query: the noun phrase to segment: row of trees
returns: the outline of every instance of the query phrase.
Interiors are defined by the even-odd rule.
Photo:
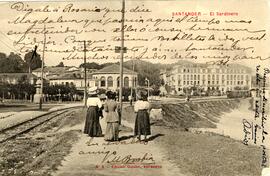
[[[1,84],[0,87],[0,95],[1,99],[12,99],[29,100],[33,100],[33,97],[36,91],[36,89],[34,85],[27,83],[21,83],[19,84]],[[57,85],[53,85],[45,84],[44,87],[44,95],[46,95],[47,99],[50,100],[58,101],[59,99],[64,100],[74,100],[75,95],[79,95],[80,93],[76,90],[75,86]]]

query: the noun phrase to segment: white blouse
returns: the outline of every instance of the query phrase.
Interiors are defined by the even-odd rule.
[[[134,107],[134,111],[137,112],[139,111],[137,110],[141,110],[148,109],[146,110],[150,109],[150,103],[147,101],[146,101],[139,100],[135,102]]]
[[[88,108],[90,106],[98,106],[100,109],[102,106],[102,104],[99,98],[97,97],[89,97],[87,100],[87,104]]]

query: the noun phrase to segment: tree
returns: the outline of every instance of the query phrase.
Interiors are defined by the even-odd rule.
[[[19,55],[12,52],[11,52],[9,56],[7,58],[6,55],[4,53],[0,53],[0,72],[3,73],[12,73],[25,72],[24,66],[24,62],[20,56]]]
[[[42,61],[40,55],[36,53],[36,55],[35,53],[33,57],[33,52],[35,51],[31,51],[31,52],[26,53],[24,57],[25,64],[25,68],[26,70],[31,72],[33,70],[39,68],[41,68],[42,64]]]
[[[99,64],[94,62],[90,62],[92,63],[88,63],[84,64],[84,63],[79,66],[81,68],[87,67],[85,68],[89,69],[100,69],[101,68]]]
[[[55,66],[57,67],[64,67],[64,63],[62,62],[61,62],[57,65]]]

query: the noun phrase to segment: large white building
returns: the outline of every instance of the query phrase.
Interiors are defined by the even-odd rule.
[[[185,61],[181,63],[176,65],[170,70],[163,70],[160,74],[161,79],[163,79],[165,83],[169,86],[174,93],[180,94],[184,92],[189,89],[200,89],[200,91],[214,90],[218,90],[222,93],[236,89],[244,89],[249,90],[251,87],[251,69],[245,66],[237,64],[221,65],[212,65],[200,63],[196,63]]]

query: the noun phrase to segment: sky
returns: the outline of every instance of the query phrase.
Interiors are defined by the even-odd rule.
[[[266,58],[270,56],[269,47],[269,33],[270,1],[266,0],[230,0],[222,1],[200,0],[162,1],[131,1],[127,0],[125,18],[129,20],[137,20],[140,22],[126,22],[125,25],[130,26],[130,31],[125,31],[125,39],[136,39],[136,41],[125,41],[125,45],[128,49],[124,55],[130,57],[126,60],[136,57],[149,58],[148,61],[155,63],[172,63],[183,59],[195,62],[207,62],[212,61],[214,56],[230,56],[230,62],[240,63],[255,68],[257,64],[265,65],[269,64],[269,59],[262,61],[257,57]],[[72,50],[74,47],[82,49],[84,43],[80,42],[71,42],[75,40],[87,40],[87,61],[90,62],[94,61],[99,63],[119,61],[120,53],[115,53],[114,48],[121,45],[121,41],[112,41],[116,38],[120,38],[121,32],[111,32],[117,28],[121,28],[121,23],[103,23],[116,19],[121,20],[121,1],[116,0],[112,1],[44,1],[26,2],[14,4],[14,2],[0,2],[0,21],[2,25],[0,29],[0,52],[8,53],[12,52],[19,53],[23,57],[25,53],[20,50],[24,46],[31,50],[38,44],[38,53],[42,55],[43,48],[44,34],[27,34],[21,44],[16,44],[23,34],[15,35],[16,34],[9,35],[13,32],[25,32],[30,28],[31,24],[27,23],[21,24],[11,24],[17,18],[33,21],[36,20],[56,20],[60,18],[68,20],[76,20],[77,22],[56,23],[46,23],[46,28],[53,30],[63,30],[68,28],[79,31],[84,30],[79,35],[71,32],[60,34],[46,34],[46,41],[50,43],[45,45],[47,50]],[[83,61],[83,52],[58,53],[47,51],[44,54],[45,65],[56,65],[60,62],[64,62],[65,65],[72,65],[79,66]],[[171,15],[176,12],[200,12],[202,15],[196,20],[209,20],[219,21],[219,24],[209,24],[206,22],[195,22],[184,20],[181,22],[174,21],[178,18],[181,19],[183,15],[173,16]],[[206,50],[200,51],[185,51],[190,44],[196,48],[203,48],[221,45],[226,48],[231,48],[233,43],[239,39],[236,46],[241,48],[250,47],[250,49],[229,51]],[[226,28],[255,30],[263,30],[263,32],[254,33],[243,31],[191,31],[187,29],[194,25],[204,28],[211,28],[222,29]],[[64,8],[71,7],[75,9],[101,9],[101,12],[63,12]],[[177,40],[163,41],[157,40],[160,36],[171,39],[179,33],[179,37],[191,35],[191,37],[184,40]],[[43,8],[46,6],[51,10],[56,9],[58,12],[35,12],[29,13],[29,10]],[[210,16],[210,12],[217,13],[229,12],[239,14],[236,16]],[[251,21],[251,23],[225,23],[226,20],[240,20]],[[231,60],[235,55],[240,56],[253,57],[254,59]],[[148,32],[157,29],[177,29],[181,31],[167,32],[169,31]],[[30,31],[44,28],[44,24],[36,24]],[[192,40],[197,36],[205,36],[205,41]],[[251,38],[263,38],[260,40],[241,40],[248,37]],[[104,9],[115,10],[104,15]],[[109,49],[108,51],[97,51],[98,48]],[[75,56],[75,59],[62,59],[70,56]],[[89,23],[96,20],[101,20],[103,24],[97,22]],[[226,35],[228,36],[227,41],[221,41]],[[140,12],[133,12],[137,6]],[[216,38],[210,41],[209,39],[212,35]],[[143,9],[147,9],[151,12],[143,12]],[[100,30],[100,32],[89,32],[93,30]],[[82,22],[78,22],[88,20],[89,24]],[[211,60],[204,56],[212,56]],[[162,22],[158,20],[166,20],[168,21]],[[195,56],[191,58],[188,56]]]

